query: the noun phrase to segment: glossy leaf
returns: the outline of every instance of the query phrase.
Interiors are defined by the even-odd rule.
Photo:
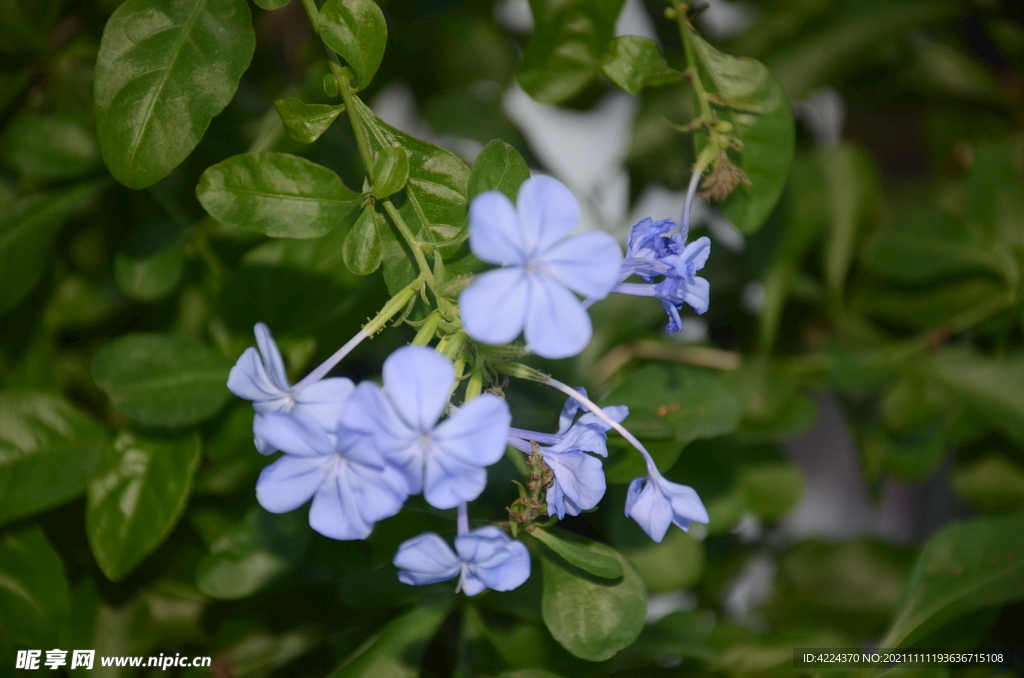
[[[368,86],[380,65],[387,44],[387,24],[380,9],[374,0],[328,0],[320,10],[319,17],[320,34],[326,44],[343,58],[352,68],[359,80],[358,90]]]
[[[649,365],[638,370],[623,384],[602,400],[606,405],[626,405],[631,410],[626,424],[632,432],[643,440],[666,441],[664,453],[656,455],[659,467],[666,471],[675,462],[685,445],[694,440],[734,432],[740,423],[742,412],[740,400],[722,381],[720,377],[710,371],[684,366]],[[642,459],[635,453],[627,453],[611,461],[606,467],[607,481],[628,483],[634,478],[646,475]]]
[[[345,186],[333,171],[294,155],[267,151],[237,155],[208,168],[201,177],[195,193],[205,209],[221,222],[260,232],[273,237],[312,238],[323,235],[336,227],[358,205],[359,196]]]
[[[373,205],[367,205],[354,225],[346,235],[342,250],[345,264],[355,275],[368,275],[377,269],[380,265],[383,255],[380,231],[387,227]]]
[[[307,144],[314,142],[327,130],[344,109],[344,105],[307,104],[296,98],[286,98],[275,101],[275,107],[289,136],[296,141]]]
[[[371,193],[375,198],[382,199],[388,197],[404,188],[409,177],[409,160],[406,151],[400,147],[384,147],[377,153],[372,171],[373,187]]]
[[[972,504],[991,514],[1000,514],[1024,511],[1024,469],[1001,456],[992,455],[957,470],[952,481],[958,494]]]
[[[577,537],[561,530],[556,531],[538,528],[529,533],[571,564],[593,575],[606,579],[616,579],[623,576],[623,569],[619,559],[614,550],[602,544]]]
[[[45,649],[56,648],[59,641],[57,633],[69,614],[69,588],[61,559],[38,526],[31,524],[0,534],[0,653],[5,659],[5,671],[13,675],[17,651],[31,648],[44,649],[40,664],[45,660]]]
[[[199,562],[196,572],[196,582],[200,591],[214,599],[231,600],[248,597],[263,589],[302,560],[309,541],[310,531],[305,510],[282,514],[271,514],[256,506],[246,516],[242,523],[217,540],[211,547],[210,552]]]
[[[679,82],[683,77],[683,73],[669,67],[656,42],[648,38],[632,35],[616,36],[611,42],[602,58],[601,68],[605,75],[621,88],[637,96],[645,87],[657,87]]]
[[[401,147],[407,151],[409,158],[409,179],[401,199],[395,201],[397,209],[415,236],[422,241],[430,243],[445,243],[438,248],[446,256],[451,256],[458,252],[462,243],[468,238],[466,192],[470,172],[465,163],[453,153],[429,143],[421,141],[395,129],[378,118],[360,101],[356,99],[357,114],[361,116],[367,130],[371,148],[375,154],[385,147]],[[411,254],[393,225],[382,231],[384,278],[392,294],[415,279],[415,264]]]
[[[177,244],[172,244],[149,256],[137,257],[125,252],[119,252],[114,258],[114,277],[119,289],[129,298],[141,301],[155,301],[167,296],[175,287],[181,278],[184,268],[184,248]]]
[[[499,190],[514,202],[520,185],[530,177],[529,169],[525,161],[516,149],[499,138],[488,143],[476,158],[470,172],[468,184],[468,198],[471,200],[481,193],[490,190]]]
[[[596,78],[600,71],[602,58],[614,34],[615,23],[625,0],[564,0],[558,3],[547,0],[530,0],[534,23],[533,32],[525,48],[516,74],[520,85],[535,100],[546,103],[562,103],[577,95]]]
[[[127,0],[114,11],[105,27],[96,64],[95,97],[97,131],[104,160],[116,180],[132,188],[142,188],[159,181],[190,154],[204,134],[210,122],[230,102],[256,46],[249,8],[245,0]]]
[[[382,675],[391,678],[416,678],[421,675],[420,666],[421,657],[440,626],[445,621],[452,607],[452,598],[444,598],[418,606],[389,622],[380,632],[360,649],[353,658],[349,659],[331,674],[331,678],[375,678]]]
[[[727,104],[718,110],[719,116],[733,125],[732,132],[742,144],[742,151],[735,154],[734,163],[746,173],[752,185],[740,184],[719,206],[732,223],[745,233],[752,233],[760,228],[774,208],[786,184],[794,153],[795,131],[791,106],[780,84],[764,65],[750,58],[729,56],[714,49],[694,32],[691,37],[700,77],[707,91],[724,98]],[[696,132],[694,138],[697,154],[707,144],[706,132]]]
[[[84,491],[101,451],[109,445],[108,434],[101,425],[72,407],[63,399],[54,395],[25,391],[0,392],[0,524],[60,505],[78,496]]]
[[[608,549],[620,563],[623,573],[621,578],[613,580],[596,577],[570,564],[561,557],[545,551],[541,552],[543,579],[542,613],[545,624],[555,639],[573,655],[591,661],[601,661],[609,658],[636,640],[642,630],[647,612],[647,597],[643,582],[639,575],[620,554]]]
[[[200,422],[214,415],[231,396],[225,385],[233,361],[215,353],[199,342],[162,334],[127,334],[104,346],[95,356],[92,367],[93,379],[109,396],[114,407],[142,424],[163,427],[185,426]]]
[[[0,139],[0,159],[25,177],[48,179],[64,179],[84,175],[96,168],[100,159],[98,146],[95,139],[88,129],[75,121],[54,116],[20,116],[15,118],[6,126]]]
[[[86,529],[91,549],[101,570],[112,581],[119,581],[165,540],[183,512],[190,496],[193,476],[200,462],[200,440],[196,434],[176,439],[149,438],[122,431],[113,445],[101,458],[95,475],[89,485],[86,513]]]
[[[97,194],[97,187],[92,184],[84,184],[64,191],[43,192],[26,195],[6,203],[0,211],[0,289],[4,290],[0,298],[0,314],[14,306],[30,292],[46,268],[46,260],[55,236],[66,221],[86,208]]]
[[[998,606],[1024,598],[1024,514],[998,518],[986,518],[961,522],[945,528],[930,539],[921,550],[900,603],[898,613],[880,646],[888,648],[905,647],[957,617],[982,608]]]

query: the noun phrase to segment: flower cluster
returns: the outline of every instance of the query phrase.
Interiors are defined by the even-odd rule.
[[[529,504],[528,514],[509,508],[509,521],[528,522],[543,513],[563,519],[597,507],[607,488],[601,457],[607,457],[607,432],[614,427],[644,456],[649,475],[631,483],[624,512],[659,542],[672,522],[686,530],[692,521],[707,522],[707,514],[694,490],[665,480],[644,447],[620,424],[629,415],[625,406],[598,407],[582,388],[572,389],[548,377],[539,380],[568,394],[555,434],[512,428],[510,408],[498,394],[467,385],[461,406],[451,404],[464,376],[455,364],[464,348],[443,338],[436,348],[417,344],[396,349],[383,363],[382,384],[325,376],[351,349],[373,332],[364,330],[294,386],[288,380],[282,358],[268,327],[260,323],[255,328],[257,346],[244,351],[229,375],[228,388],[254,404],[254,443],[261,454],[283,453],[262,471],[256,485],[257,500],[266,510],[277,513],[295,510],[310,501],[309,522],[314,531],[339,540],[365,539],[378,521],[397,514],[410,496],[420,494],[436,509],[458,509],[454,549],[439,535],[428,532],[402,543],[393,559],[402,583],[424,585],[459,577],[458,588],[468,594],[517,588],[530,576],[530,558],[526,546],[496,524],[470,530],[467,504],[479,498],[487,483],[487,467],[496,463],[510,447],[525,453],[533,473],[516,506]],[[515,206],[502,194],[492,190],[474,198],[470,208],[470,246],[476,257],[500,267],[476,276],[459,296],[460,333],[482,344],[509,344],[524,332],[527,349],[549,359],[576,355],[587,345],[593,328],[580,294],[590,302],[614,292],[658,297],[670,313],[669,331],[679,330],[679,309],[684,301],[701,313],[707,306],[707,282],[695,275],[709,256],[706,237],[687,245],[685,228],[673,235],[674,223],[645,220],[633,227],[626,259],[610,235],[595,232],[572,236],[580,207],[567,187],[548,177],[536,177],[523,183]],[[391,315],[414,297],[412,293],[388,303]],[[483,380],[485,360],[478,355],[476,376]],[[634,274],[647,284],[625,283]]]

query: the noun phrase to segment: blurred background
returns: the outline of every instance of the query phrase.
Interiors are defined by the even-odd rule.
[[[560,675],[791,675],[792,647],[868,647],[881,641],[904,603],[915,563],[929,539],[955,520],[1018,515],[1024,510],[1024,321],[1020,267],[1024,259],[1024,4],[997,0],[715,0],[702,7],[695,24],[706,39],[727,53],[766,63],[794,104],[798,149],[784,195],[761,230],[745,236],[712,205],[696,205],[692,231],[712,238],[710,310],[670,339],[661,307],[652,300],[612,297],[593,307],[595,340],[577,360],[534,364],[632,413],[625,423],[649,444],[669,478],[698,489],[713,521],[653,545],[620,511],[636,462],[617,446],[607,462],[609,493],[599,512],[565,520],[561,527],[613,544],[634,563],[651,593],[647,629],[636,644],[603,664],[582,663],[557,646],[540,624],[537,577],[515,594],[487,594],[421,641],[422,675],[467,677],[541,665]],[[196,426],[202,449],[183,516],[156,551],[114,583],[97,567],[86,535],[84,480],[35,507],[36,478],[5,471],[23,445],[13,412],[30,397],[58,398],[105,432],[135,427],[95,382],[91,365],[97,350],[127,332],[163,332],[200,343],[229,364],[251,343],[254,322],[269,323],[294,375],[302,373],[345,342],[388,298],[379,273],[361,279],[346,270],[338,253],[348,225],[314,241],[273,240],[215,222],[193,193],[202,170],[238,152],[270,149],[299,154],[336,171],[350,187],[363,181],[355,144],[346,124],[335,124],[309,147],[287,137],[272,103],[289,95],[324,104],[325,55],[298,1],[271,12],[252,7],[258,48],[235,96],[185,163],[153,187],[135,192],[112,181],[100,157],[93,124],[92,71],[104,25],[117,1],[0,0],[0,491],[0,553],[27,529],[42,539],[37,562],[52,564],[67,593],[30,624],[0,587],[0,649],[92,647],[104,654],[211,654],[217,676],[325,676],[400,610],[428,595],[397,584],[389,560],[398,542],[427,528],[450,530],[450,519],[420,505],[380,524],[367,543],[334,542],[309,531],[302,511],[273,520],[257,510],[252,486],[266,460],[252,449],[250,405],[227,397],[216,414]],[[531,165],[568,183],[584,205],[583,229],[604,229],[623,239],[638,218],[679,218],[694,155],[692,141],[669,125],[687,123],[693,108],[686,86],[649,89],[635,97],[598,78],[561,107],[536,102],[515,82],[516,67],[534,24],[527,0],[379,0],[390,29],[386,57],[365,99],[385,122],[472,160],[491,138],[509,142]],[[923,647],[1013,647],[1024,639],[1024,605],[1009,585],[1007,595],[974,600],[917,640]],[[677,28],[658,0],[628,0],[615,32],[654,38],[674,68],[685,69]],[[519,384],[507,390],[519,427],[553,431],[560,397]],[[355,379],[375,376],[384,357],[413,334],[397,329],[363,344],[340,372]],[[483,503],[499,521],[514,494],[515,467],[505,460],[493,468]],[[135,675],[138,668],[97,668],[95,674]],[[976,668],[952,671],[982,678],[992,671]]]

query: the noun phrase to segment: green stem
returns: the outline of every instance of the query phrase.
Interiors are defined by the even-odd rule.
[[[363,326],[363,331],[372,336],[375,333],[384,327],[391,318],[404,309],[413,298],[422,284],[422,280],[418,278],[394,295],[385,305],[377,315]]]
[[[424,253],[422,244],[415,236],[389,198],[385,199],[381,203],[397,229],[410,248],[416,261],[421,275],[432,291],[435,284],[432,270],[427,261]]]
[[[434,311],[425,319],[411,343],[411,345],[420,346],[426,346],[434,337],[438,328],[439,316],[438,312]]]
[[[374,158],[367,134],[364,128],[361,115],[355,105],[355,95],[352,90],[349,78],[343,75],[338,79],[339,90],[342,96],[353,132],[363,161],[368,173],[373,172]]]

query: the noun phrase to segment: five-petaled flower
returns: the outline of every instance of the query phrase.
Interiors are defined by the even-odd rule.
[[[591,412],[584,413],[574,424],[574,419],[581,406],[577,400],[569,397],[560,413],[558,433],[550,434],[514,428],[509,431],[509,445],[528,454],[532,453],[532,442],[538,443],[544,462],[553,470],[555,482],[548,490],[546,500],[549,514],[561,518],[595,508],[605,494],[606,482],[601,461],[585,452],[607,457],[606,432],[611,426]],[[620,423],[629,414],[626,406],[603,407],[605,413],[615,421]],[[580,386],[578,391],[586,397],[586,390]]]
[[[245,350],[230,371],[227,386],[235,395],[253,402],[257,423],[263,414],[278,412],[293,412],[310,417],[324,428],[330,428],[337,421],[338,413],[355,386],[348,378],[331,378],[318,380],[308,384],[301,382],[294,387],[287,381],[283,359],[268,327],[263,323],[256,323],[254,330],[258,348],[250,347]],[[279,449],[256,433],[255,443],[258,450],[266,456]]]
[[[455,537],[455,551],[436,533],[424,533],[401,544],[393,560],[394,565],[399,569],[399,581],[412,585],[424,585],[449,580],[461,574],[458,588],[471,597],[487,588],[499,591],[507,591],[517,588],[530,577],[530,558],[526,545],[513,539],[498,527],[486,526]]]
[[[474,198],[470,207],[470,248],[480,260],[503,267],[478,275],[460,297],[460,312],[466,332],[475,340],[490,344],[507,344],[524,331],[528,349],[543,357],[555,359],[576,355],[587,345],[592,333],[590,318],[573,291],[595,300],[605,297],[617,283],[622,258],[619,246],[608,233],[591,232],[569,237],[579,218],[579,203],[567,186],[550,177],[539,176],[526,180],[519,189],[516,206],[499,191],[487,191]]]
[[[383,367],[383,389],[368,381],[359,384],[349,401],[342,418],[343,426],[367,434],[385,461],[399,470],[406,479],[408,494],[423,492],[428,503],[438,508],[447,509],[478,498],[486,483],[486,467],[498,461],[503,454],[511,417],[508,405],[494,394],[484,394],[464,404],[445,421],[437,423],[448,403],[450,394],[455,384],[455,374],[452,362],[432,349],[419,346],[408,346],[397,350],[385,360]]]
[[[682,229],[671,235],[677,224],[671,219],[655,222],[647,217],[633,226],[629,238],[627,254],[621,267],[620,282],[613,291],[625,294],[658,298],[669,315],[669,321],[666,328],[670,335],[679,332],[682,326],[679,313],[684,303],[689,304],[700,315],[708,309],[710,286],[706,279],[696,276],[696,271],[702,269],[710,253],[710,240],[705,236],[686,244],[687,233]],[[623,282],[633,275],[637,276],[648,284]]]
[[[629,487],[625,507],[625,516],[633,518],[648,535],[656,542],[662,542],[669,527],[673,523],[685,531],[689,529],[691,522],[709,523],[708,513],[696,492],[690,487],[671,482],[664,478],[649,461],[648,466],[649,477],[633,479]]]

